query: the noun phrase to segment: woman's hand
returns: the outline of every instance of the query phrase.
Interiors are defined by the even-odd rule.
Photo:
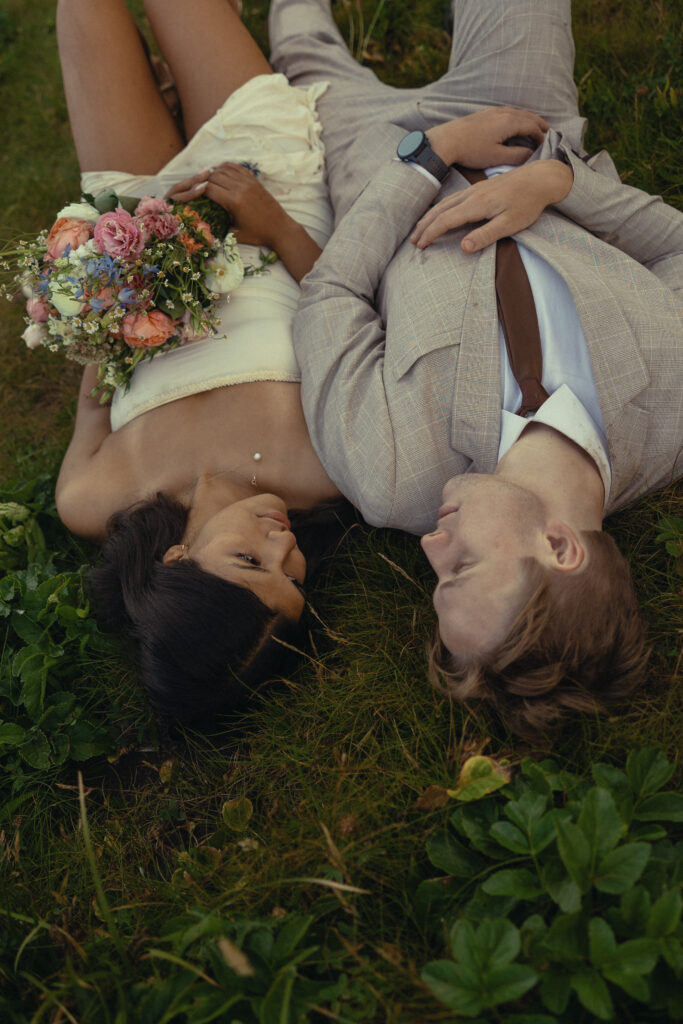
[[[311,269],[321,250],[304,228],[290,217],[279,203],[258,181],[254,174],[243,165],[227,162],[178,184],[167,193],[167,198],[182,202],[205,196],[223,206],[233,217],[235,235],[238,242],[258,246],[267,246],[275,251],[286,268],[297,282]]]
[[[513,235],[534,223],[546,207],[564,199],[572,187],[573,173],[570,166],[553,159],[541,161],[501,174],[450,196],[435,205],[419,220],[409,239],[420,249],[424,249],[447,231],[483,220],[487,222],[462,238],[461,247],[465,252],[472,253],[487,247],[501,238]]]
[[[505,140],[517,136],[527,136],[538,145],[542,143],[549,124],[541,116],[522,109],[504,106],[487,108],[470,115],[437,125],[426,132],[431,147],[446,164],[458,163],[467,167],[481,169],[501,164],[519,165],[527,160],[531,152],[527,145],[505,145]]]
[[[277,250],[277,244],[288,227],[289,218],[279,203],[259,182],[255,175],[246,167],[229,161],[178,183],[167,194],[167,198],[180,202],[187,202],[204,196],[216,202],[229,212],[233,218],[235,235],[238,242],[257,246],[264,245]]]

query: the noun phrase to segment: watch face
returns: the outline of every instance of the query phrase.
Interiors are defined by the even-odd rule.
[[[397,148],[397,154],[400,159],[408,159],[421,150],[424,146],[425,137],[423,131],[417,130],[411,132],[402,139]]]

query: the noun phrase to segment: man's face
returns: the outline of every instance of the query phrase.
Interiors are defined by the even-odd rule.
[[[434,531],[422,537],[421,545],[438,578],[433,600],[438,619],[441,639],[451,653],[465,655],[485,653],[501,643],[531,592],[532,586],[523,560],[531,557],[542,558],[545,549],[543,509],[537,498],[525,489],[509,483],[493,475],[468,475],[451,478],[443,489],[444,502]]]

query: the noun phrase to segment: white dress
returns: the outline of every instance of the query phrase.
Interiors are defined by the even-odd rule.
[[[259,168],[259,181],[308,232],[322,248],[332,232],[333,218],[324,177],[324,150],[314,103],[327,87],[325,82],[306,87],[291,87],[282,74],[256,76],[238,89],[175,157],[156,176],[140,176],[114,171],[84,173],[80,181],[84,192],[96,193],[107,187],[127,196],[164,195],[172,185],[225,161],[246,162]],[[298,302],[299,287],[282,265],[276,262],[262,276],[245,279],[238,289],[220,300],[215,314],[222,320],[218,334],[159,355],[136,368],[128,392],[116,391],[111,408],[112,431],[118,429],[135,417],[158,406],[195,393],[232,384],[263,380],[300,381],[300,373],[291,342],[291,321]],[[242,245],[238,246],[244,263],[259,266],[258,248]]]

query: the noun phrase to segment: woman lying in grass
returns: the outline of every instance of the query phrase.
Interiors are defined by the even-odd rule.
[[[329,540],[333,513],[319,508],[341,497],[311,447],[300,403],[299,375],[290,340],[290,321],[298,299],[298,282],[314,263],[333,226],[323,178],[323,154],[314,102],[325,86],[295,89],[271,69],[228,0],[146,0],[147,16],[173,74],[181,102],[187,145],[160,93],[137,30],[123,0],[59,0],[57,26],[64,83],[85,194],[108,189],[129,196],[164,196],[184,202],[203,194],[229,211],[245,262],[258,263],[258,246],[271,247],[280,259],[264,276],[247,279],[221,307],[218,335],[161,354],[136,368],[129,391],[116,393],[110,409],[91,397],[98,369],[88,365],[83,376],[74,431],[57,483],[57,506],[64,523],[77,534],[103,541],[102,562],[92,575],[96,607],[105,625],[125,628],[138,644],[143,679],[153,706],[172,718],[196,722],[240,703],[245,693],[270,675],[303,611],[306,559],[292,530],[288,509],[298,509],[297,522],[310,520],[315,545]]]

